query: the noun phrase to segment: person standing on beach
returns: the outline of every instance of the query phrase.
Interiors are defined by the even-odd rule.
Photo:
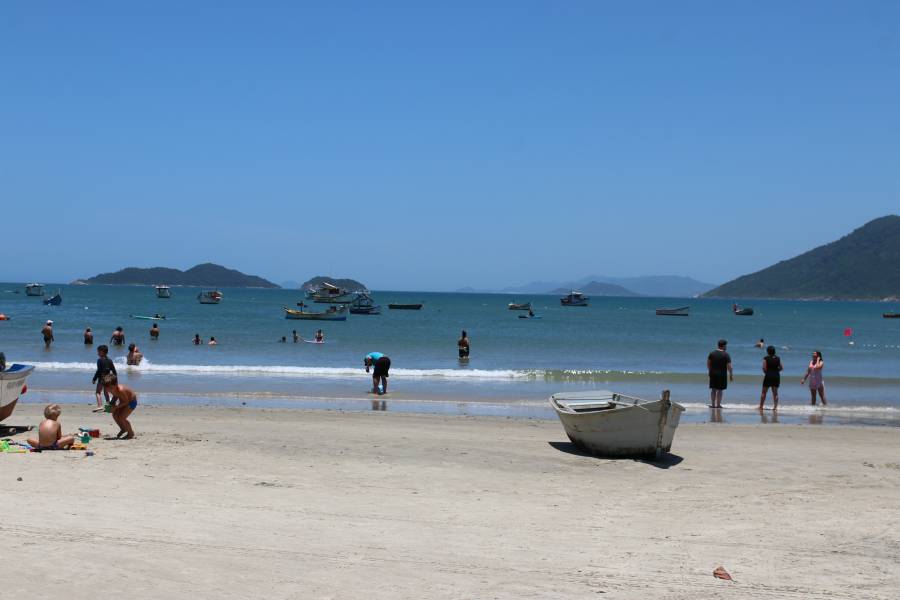
[[[825,394],[825,387],[822,373],[824,366],[822,354],[819,350],[813,352],[811,360],[806,373],[802,379],[801,384],[808,382],[809,389],[811,394],[811,405],[816,405],[816,395],[818,391],[823,406],[827,405]]]
[[[117,346],[123,346],[125,342],[125,337],[123,329],[121,326],[115,328],[115,330],[111,336],[110,341],[111,344]]]
[[[767,356],[763,357],[762,368],[764,375],[759,410],[763,410],[768,390],[771,388],[773,399],[773,410],[777,410],[779,399],[778,392],[780,384],[780,373],[783,369],[780,358],[776,354],[776,348],[771,345],[767,347]]]
[[[49,348],[54,339],[52,326],[54,321],[48,319],[43,327],[42,326],[41,333],[45,344],[45,348]]]
[[[137,394],[129,387],[119,384],[115,374],[109,373],[103,379],[104,391],[110,395],[114,404],[114,408],[112,412],[113,419],[120,428],[120,431],[116,434],[116,439],[130,440],[135,437],[134,431],[127,417],[134,411],[138,404],[137,399]]]
[[[84,340],[84,345],[93,345],[94,340],[93,339],[93,335],[91,327],[87,327],[84,332],[83,336]]]
[[[298,332],[295,330],[292,331],[293,343],[298,343],[300,338]]]
[[[105,345],[100,345],[97,349],[98,358],[97,363],[97,368],[91,383],[96,383],[95,391],[97,406],[92,412],[99,412],[103,411],[103,402],[101,399],[101,391],[107,403],[109,400],[109,395],[103,388],[103,378],[110,373],[117,374],[115,366],[112,360],[108,358],[108,347]]]
[[[150,337],[152,341],[157,341],[159,337],[160,331],[157,323],[153,323],[149,331]]]
[[[470,345],[466,330],[461,331],[461,336],[458,341],[458,354],[460,359],[465,359],[469,358],[470,350]]]
[[[365,369],[368,374],[372,367],[373,388],[372,393],[383,394],[387,393],[387,380],[389,371],[391,364],[389,357],[379,352],[371,352],[365,356],[364,361]],[[381,391],[379,391],[379,382],[381,385]]]
[[[710,397],[711,401],[710,408],[722,408],[721,404],[724,390],[727,389],[728,381],[733,381],[733,374],[731,356],[726,352],[727,340],[720,339],[717,345],[717,349],[711,352],[708,357],[707,364],[709,379]]]

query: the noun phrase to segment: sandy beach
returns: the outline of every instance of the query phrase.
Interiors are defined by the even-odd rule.
[[[132,418],[139,437],[132,442],[93,441],[94,457],[78,451],[0,455],[3,594],[8,597],[78,596],[148,598],[782,598],[896,598],[900,583],[900,436],[895,428],[780,426],[682,425],[676,436],[672,454],[663,464],[587,457],[571,448],[559,423],[537,420],[380,413],[141,406]],[[114,434],[109,415],[91,415],[88,405],[64,406],[61,421],[66,431],[89,425]],[[8,424],[38,424],[41,406],[21,404]],[[722,564],[736,581],[713,579],[712,571]]]

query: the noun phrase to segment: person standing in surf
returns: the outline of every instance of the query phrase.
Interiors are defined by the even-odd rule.
[[[779,399],[778,393],[780,384],[780,373],[783,369],[780,358],[776,354],[775,346],[767,346],[767,356],[763,357],[762,368],[764,375],[759,410],[763,410],[768,390],[771,388],[773,399],[773,410],[777,410]]]
[[[153,323],[149,331],[150,336],[151,340],[156,341],[159,339],[160,330],[157,323]]]
[[[373,389],[371,393],[380,394],[385,394],[387,391],[387,380],[391,363],[389,357],[379,352],[371,352],[365,356],[364,362],[366,373],[370,373],[370,368],[372,368]],[[381,384],[381,391],[379,391],[379,384]]]
[[[121,326],[115,328],[115,330],[111,336],[110,340],[110,344],[117,346],[123,346],[125,343],[125,337],[123,329]]]
[[[724,390],[727,389],[728,381],[733,381],[733,374],[731,356],[726,352],[727,340],[720,339],[717,345],[717,349],[713,351],[708,355],[707,366],[709,378],[710,398],[711,403],[710,407],[715,409],[722,408],[721,404],[723,396]]]
[[[811,405],[815,406],[817,392],[821,399],[822,405],[826,407],[825,388],[822,372],[824,367],[824,363],[822,353],[818,350],[813,352],[811,360],[806,373],[802,379],[801,384],[807,383],[811,394]]]
[[[470,350],[470,343],[467,334],[466,330],[462,330],[461,335],[458,341],[458,354],[460,359],[465,359],[469,358]]]
[[[93,345],[94,342],[92,329],[89,327],[87,327],[83,334],[84,345]]]
[[[51,344],[54,340],[53,331],[52,324],[53,326],[53,321],[48,319],[43,327],[42,326],[41,333],[45,344],[45,348],[49,349]]]

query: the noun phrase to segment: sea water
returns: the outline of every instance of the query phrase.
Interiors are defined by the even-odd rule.
[[[740,414],[754,412],[760,398],[762,350],[753,346],[760,337],[777,348],[783,363],[780,418],[817,422],[855,422],[899,424],[900,413],[900,320],[882,319],[882,313],[897,307],[867,302],[735,301],[755,308],[753,317],[732,315],[731,300],[652,298],[592,298],[588,307],[563,307],[556,296],[374,291],[382,315],[350,315],[345,322],[285,320],[282,306],[294,307],[304,298],[299,290],[226,289],[219,305],[199,305],[196,288],[172,288],[171,299],[158,299],[152,286],[46,286],[48,295],[59,289],[65,299],[60,307],[44,306],[39,298],[25,296],[23,284],[0,284],[0,311],[12,319],[0,322],[0,348],[9,361],[35,364],[30,401],[74,397],[89,400],[97,345],[107,343],[114,327],[123,326],[127,343],[136,342],[146,358],[140,367],[124,367],[125,348],[110,351],[126,381],[149,401],[349,408],[369,406],[371,381],[361,363],[366,352],[381,351],[392,358],[387,409],[476,414],[551,416],[545,400],[552,392],[579,389],[606,389],[651,398],[670,388],[673,399],[687,406],[686,420],[709,420],[706,357],[719,338],[727,338],[736,376],[724,399],[733,421]],[[829,407],[826,412],[809,407],[809,392],[800,382],[813,349],[823,352]],[[463,328],[469,333],[472,351],[469,361],[458,360],[456,342]],[[656,317],[655,308],[689,305],[690,317]],[[159,341],[149,339],[150,322],[131,316],[162,314]],[[512,302],[532,302],[539,319],[519,319],[524,313],[506,308]],[[54,321],[55,342],[46,350],[39,329],[48,318]],[[292,331],[309,340],[320,327],[326,335],[326,344],[292,343]],[[424,303],[421,311],[387,309],[390,303]],[[94,329],[94,346],[84,346],[82,336],[85,326]],[[200,347],[190,343],[196,333],[205,340]],[[310,303],[311,310],[324,310],[328,305]],[[215,335],[218,346],[205,345]]]

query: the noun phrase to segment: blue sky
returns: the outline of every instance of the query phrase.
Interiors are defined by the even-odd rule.
[[[4,3],[0,16],[0,194],[4,232],[0,280],[64,281],[129,266],[189,266],[210,260],[278,281],[322,274],[356,277],[376,289],[452,289],[463,286],[500,287],[538,279],[562,280],[587,275],[680,274],[718,283],[835,239],[873,218],[898,211],[900,198],[900,3],[760,2],[499,2],[407,3],[53,2]]]

